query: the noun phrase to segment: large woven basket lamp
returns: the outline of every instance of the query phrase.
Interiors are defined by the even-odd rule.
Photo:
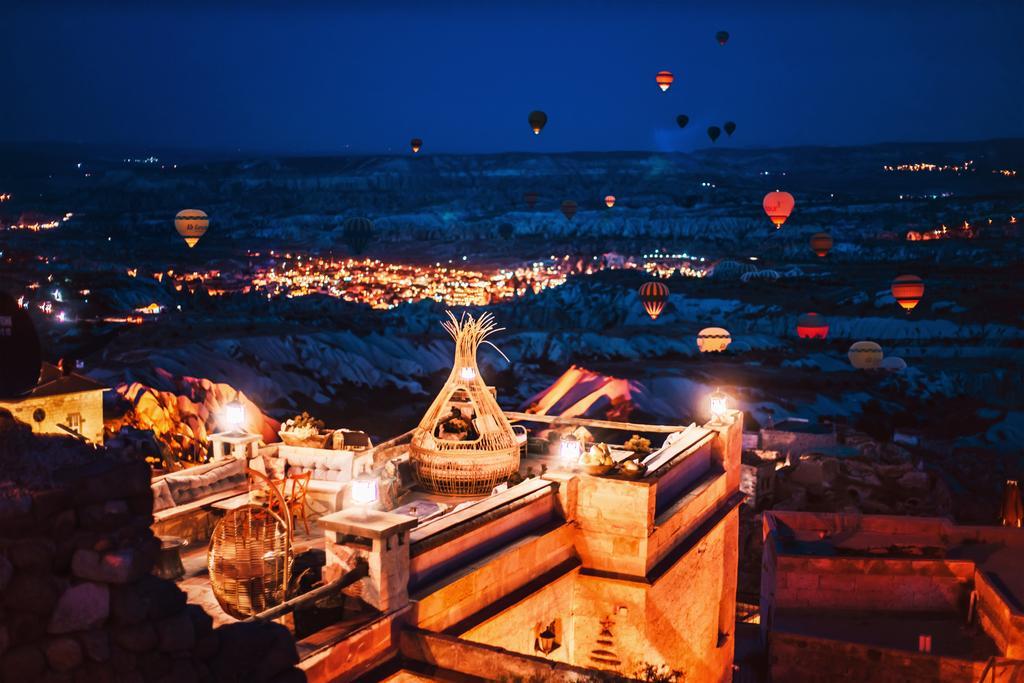
[[[214,529],[208,551],[208,567],[211,587],[220,607],[228,614],[238,619],[247,618],[285,602],[292,558],[290,520],[271,511],[269,506],[248,504],[227,512]],[[277,497],[280,510],[287,510],[282,494],[264,474],[247,468],[248,476],[266,479],[269,495]]]
[[[444,386],[413,433],[410,443],[410,460],[415,476],[422,487],[441,495],[464,496],[488,495],[496,485],[505,481],[519,466],[519,444],[511,425],[480,375],[476,356],[478,347],[493,333],[500,331],[490,314],[485,313],[475,320],[471,314],[457,318],[448,311],[449,319],[442,324],[455,341],[455,356],[453,368]],[[439,436],[438,430],[454,407],[467,411],[466,418],[472,425],[472,436],[447,440]]]

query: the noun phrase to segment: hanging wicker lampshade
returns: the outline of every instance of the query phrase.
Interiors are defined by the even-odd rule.
[[[511,425],[483,380],[477,366],[476,351],[488,336],[502,329],[496,327],[491,314],[485,313],[475,320],[471,314],[458,318],[448,311],[449,320],[442,324],[456,342],[454,367],[444,386],[413,433],[410,445],[410,458],[414,473],[420,485],[434,493],[459,496],[486,495],[497,485],[504,482],[519,466],[519,445]]]
[[[208,552],[208,567],[211,587],[220,607],[228,614],[239,619],[249,618],[285,601],[292,558],[290,520],[275,513],[268,507],[251,504],[228,511],[213,530]],[[250,475],[263,477],[269,486],[270,495],[278,497],[281,510],[287,509],[280,492],[263,474],[252,470],[246,470]]]

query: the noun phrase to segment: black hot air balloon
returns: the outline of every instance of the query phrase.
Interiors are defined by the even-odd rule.
[[[681,128],[685,128],[689,121],[689,117],[685,114],[681,114],[676,117],[676,121],[680,129]]]
[[[726,31],[718,31],[716,34],[716,39],[719,44],[723,46],[728,42],[729,38],[729,33]]]
[[[421,148],[423,144],[422,139],[418,138],[413,138],[410,143],[410,146],[413,152],[414,153],[418,153]]]
[[[528,117],[528,121],[531,128],[535,134],[539,134],[546,124],[548,120],[546,113],[542,111],[536,110],[530,113]]]
[[[566,219],[571,221],[577,210],[577,204],[575,201],[567,199],[561,203],[561,211],[566,218]]]
[[[42,354],[39,339],[32,321],[27,312],[19,306],[16,300],[5,292],[0,291],[0,398],[14,398],[28,393],[37,385],[42,365]]]
[[[514,232],[514,226],[510,223],[504,223],[499,226],[499,233],[503,239],[508,240],[513,236]]]
[[[713,143],[717,141],[721,133],[720,127],[715,126],[710,126],[707,130],[708,137],[710,138]]]
[[[342,238],[346,245],[356,254],[361,254],[373,237],[374,227],[373,222],[367,218],[363,217],[352,217],[345,220],[343,225]]]
[[[523,196],[528,208],[533,209],[537,202],[539,195],[535,192],[526,192]]]
[[[727,135],[730,136],[732,135],[736,128],[736,124],[732,121],[728,121],[724,123],[723,128]]]

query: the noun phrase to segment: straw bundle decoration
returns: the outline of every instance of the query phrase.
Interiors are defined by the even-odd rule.
[[[272,512],[269,506],[249,504],[227,512],[214,529],[208,551],[208,567],[211,587],[220,607],[228,614],[238,619],[248,618],[284,602],[286,594],[292,558],[290,520]],[[248,475],[265,478],[271,496],[277,496],[280,510],[288,509],[281,493],[263,473],[247,469]]]
[[[477,318],[465,313],[458,319],[448,310],[448,320],[441,324],[455,341],[455,355],[453,368],[444,386],[413,433],[410,444],[410,458],[414,473],[420,485],[434,493],[457,496],[485,495],[519,469],[519,444],[511,425],[480,375],[476,356],[478,347],[484,343],[495,346],[486,338],[500,330],[489,313],[484,313]]]

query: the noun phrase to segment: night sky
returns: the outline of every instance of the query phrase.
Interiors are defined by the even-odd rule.
[[[766,2],[533,2],[528,0],[461,2],[177,2],[142,8],[135,2],[81,2],[26,2],[7,10],[0,54],[6,78],[0,121],[0,140],[77,142],[199,149],[290,153],[407,152],[410,137],[423,137],[425,153],[598,150],[687,150],[708,146],[705,128],[733,119],[738,125],[731,146],[835,145],[893,141],[949,141],[1024,136],[1021,35],[1024,2],[933,0],[929,2]],[[541,136],[532,136],[525,119],[531,109],[545,109],[551,120]],[[675,72],[677,82],[663,95],[653,77],[662,68]],[[717,30],[730,31],[730,43],[721,48],[713,37]],[[674,123],[679,112],[691,116],[689,128],[680,131]]]

